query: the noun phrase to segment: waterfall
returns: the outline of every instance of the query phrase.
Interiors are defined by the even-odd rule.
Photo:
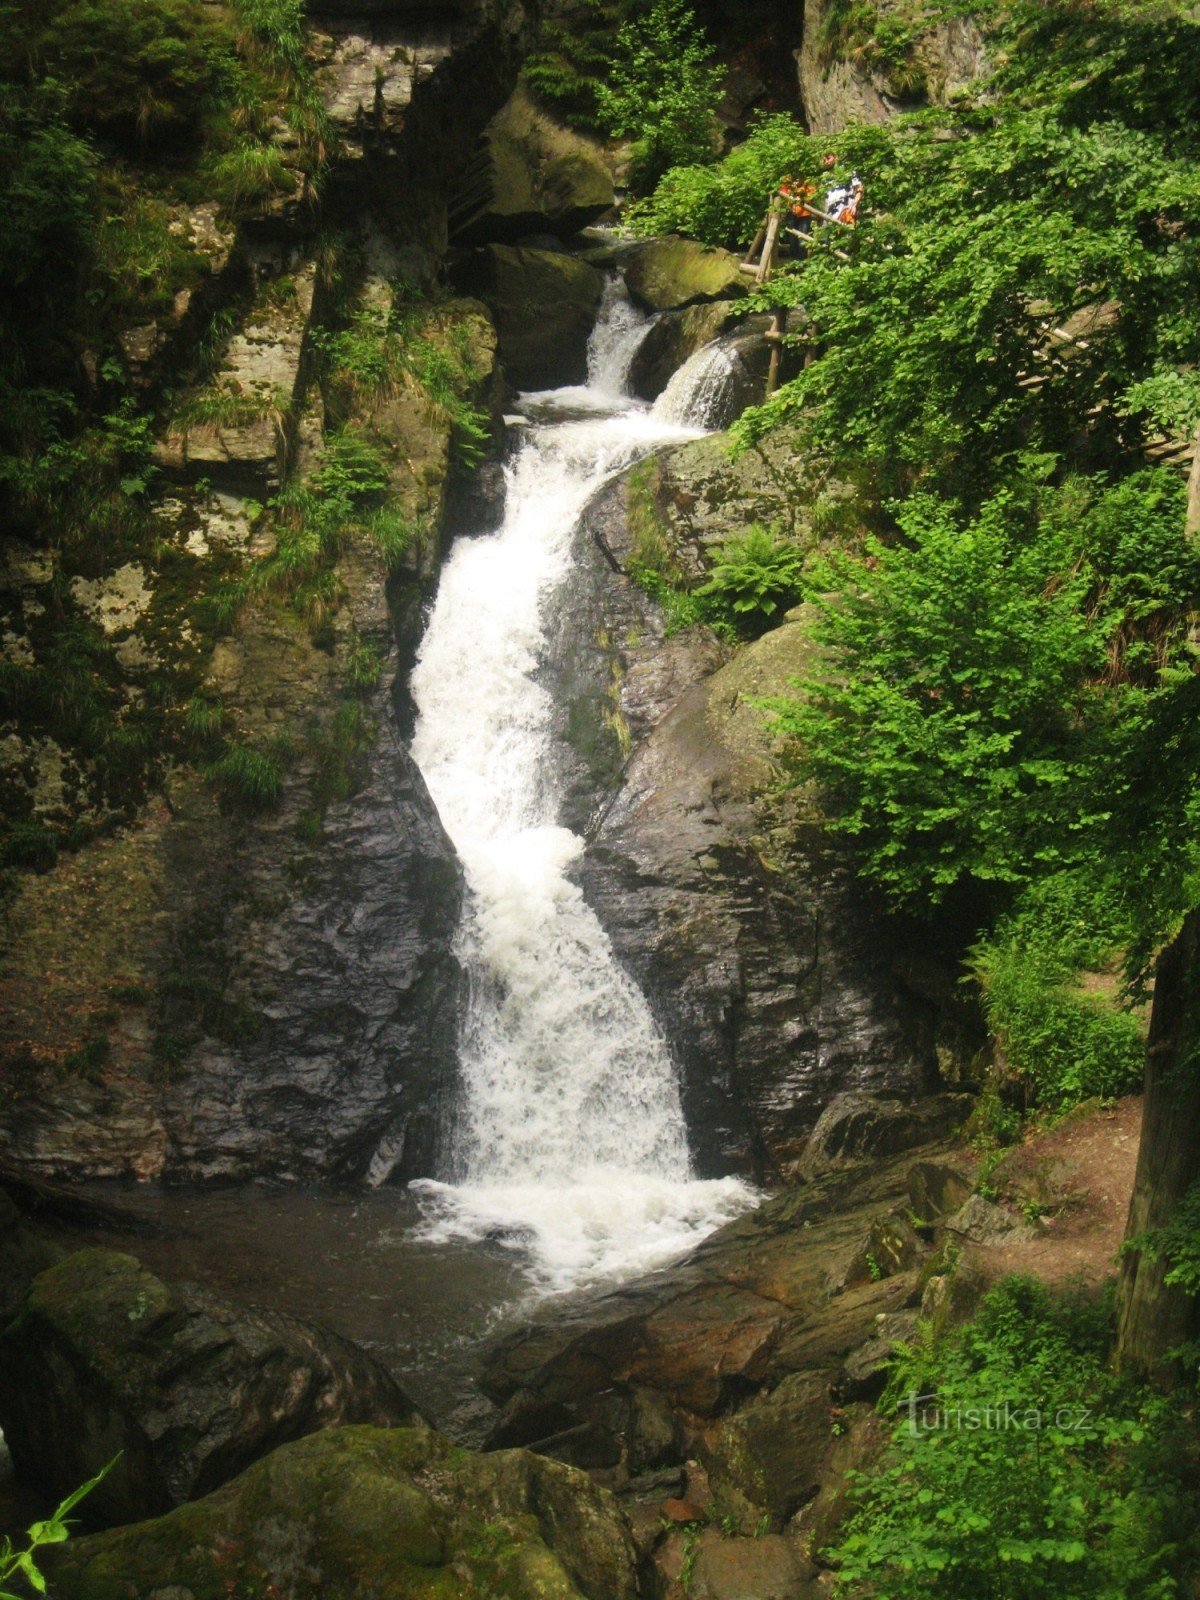
[[[445,567],[411,686],[419,713],[412,749],[463,864],[469,895],[458,950],[468,976],[469,1000],[460,1042],[462,1095],[450,1172],[444,1180],[413,1185],[425,1208],[427,1237],[495,1238],[527,1251],[532,1274],[553,1290],[648,1269],[674,1256],[749,1203],[753,1192],[738,1180],[693,1180],[675,1068],[643,995],[620,966],[603,929],[570,874],[584,842],[558,823],[550,696],[536,680],[546,600],[568,573],[574,527],[600,483],[658,445],[698,436],[696,430],[654,415],[622,393],[630,361],[646,325],[620,288],[607,292],[591,345],[587,386],[523,398],[531,419],[507,475],[506,514],[498,534],[459,541]]]
[[[735,397],[733,385],[741,370],[741,357],[718,339],[695,352],[675,372],[653,406],[653,415],[665,423],[677,424],[686,421],[693,426],[708,429],[726,426],[731,419],[729,413]]]

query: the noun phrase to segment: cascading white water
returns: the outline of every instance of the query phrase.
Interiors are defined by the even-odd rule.
[[[619,287],[611,287],[592,339],[587,386],[521,397],[532,423],[507,475],[506,515],[497,535],[459,541],[447,564],[411,684],[419,715],[412,748],[465,870],[469,894],[458,950],[469,977],[468,1014],[459,1046],[463,1089],[451,1181],[414,1185],[426,1205],[428,1237],[497,1237],[526,1249],[539,1284],[555,1290],[648,1269],[675,1255],[750,1202],[753,1192],[738,1180],[693,1180],[675,1070],[643,996],[618,963],[603,929],[568,873],[584,844],[558,824],[549,694],[536,680],[546,599],[568,571],[574,528],[587,502],[605,478],[660,444],[697,436],[698,429],[663,421],[623,394],[629,365],[646,325]]]
[[[738,356],[718,340],[693,353],[675,372],[653,406],[652,415],[666,424],[679,424],[685,421],[694,426],[706,429],[726,425],[729,419],[726,413],[731,383],[738,370]]]

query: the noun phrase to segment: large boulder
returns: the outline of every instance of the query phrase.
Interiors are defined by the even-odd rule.
[[[501,362],[507,379],[519,389],[536,390],[584,381],[587,373],[587,345],[603,292],[604,278],[597,269],[565,253],[534,248],[495,244],[470,253],[455,265],[454,278],[459,287],[483,300],[495,318]]]
[[[451,237],[454,244],[471,245],[492,242],[515,242],[528,234],[550,232],[566,239],[600,217],[614,205],[613,178],[596,143],[562,126],[538,107],[522,82],[485,131],[480,153],[461,180],[451,208]]]
[[[158,1513],[210,1491],[280,1444],[326,1427],[354,1421],[390,1425],[413,1422],[416,1409],[388,1373],[369,1356],[338,1336],[278,1313],[238,1309],[193,1286],[168,1286],[129,1255],[90,1248],[72,1255],[35,1278],[18,1319],[0,1337],[0,1425],[19,1475],[54,1501],[119,1457],[86,1506],[88,1518],[101,1523],[123,1522]]]
[[[773,1391],[757,1398],[723,1422],[709,1448],[708,1469],[714,1495],[723,1512],[739,1521],[748,1533],[753,1530],[763,1509],[767,1512],[772,1528],[777,1532],[820,1487],[822,1462],[830,1443],[833,1406],[827,1373],[803,1372],[789,1375]]]
[[[954,1132],[967,1119],[974,1102],[970,1095],[952,1093],[907,1100],[855,1089],[839,1094],[823,1109],[806,1146],[798,1168],[798,1175],[809,1179],[839,1167],[921,1146]]]
[[[747,293],[747,277],[741,272],[739,258],[729,251],[703,245],[676,234],[648,240],[629,253],[624,262],[626,283],[633,298],[648,311],[662,312],[710,301],[732,298]]]
[[[57,1600],[185,1600],[216,1600],[222,1596],[278,1595],[293,1600],[488,1600],[501,1594],[515,1600],[636,1600],[635,1557],[629,1532],[611,1496],[575,1469],[517,1450],[475,1457],[429,1430],[347,1427],[286,1445],[213,1494],[159,1519],[68,1543],[53,1552],[51,1575]]]
[[[775,1534],[746,1538],[724,1538],[713,1528],[708,1528],[697,1539],[690,1583],[685,1590],[689,1600],[818,1600],[824,1591],[807,1577],[807,1569],[790,1540]]]
[[[699,304],[659,314],[653,321],[635,353],[630,367],[629,382],[632,392],[640,398],[653,402],[665,389],[674,373],[694,354],[727,329],[733,319],[733,309],[728,302],[718,301]]]

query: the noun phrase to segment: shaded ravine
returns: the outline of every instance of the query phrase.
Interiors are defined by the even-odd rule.
[[[607,935],[570,874],[584,841],[558,823],[559,799],[550,696],[537,679],[547,600],[568,576],[574,527],[590,498],[607,478],[658,446],[697,436],[675,394],[671,417],[649,410],[625,394],[626,372],[644,326],[617,284],[610,286],[591,343],[588,385],[521,397],[523,442],[509,469],[505,521],[495,536],[461,540],[447,564],[410,687],[419,713],[412,750],[467,874],[468,902],[458,941],[471,992],[460,1040],[461,1097],[446,1154],[444,1180],[414,1185],[428,1209],[426,1232],[430,1240],[496,1238],[525,1252],[531,1274],[542,1287],[559,1290],[645,1271],[673,1257],[753,1200],[753,1191],[738,1180],[693,1180],[676,1069],[643,995],[617,962]]]

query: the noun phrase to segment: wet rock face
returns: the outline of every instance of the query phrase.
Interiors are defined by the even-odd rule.
[[[635,498],[630,532],[630,485],[637,477],[612,486],[595,501],[583,523],[570,593],[559,596],[546,669],[567,744],[563,778],[564,814],[571,827],[591,826],[581,880],[621,959],[643,989],[678,1060],[691,1145],[699,1172],[774,1175],[796,1158],[826,1102],[848,1086],[916,1096],[936,1083],[933,1013],[897,976],[898,936],[857,884],[843,853],[798,799],[768,805],[762,798],[777,776],[766,725],[753,702],[783,692],[812,664],[806,618],[800,613],[733,657],[702,627],[667,638],[656,607],[621,571],[645,535]],[[677,560],[701,562],[703,534],[695,546],[674,542]]]
[[[269,830],[287,850],[287,813],[217,871],[208,890],[215,920],[204,929],[212,959],[226,974],[220,1016],[188,1055],[186,1079],[166,1092],[163,1115],[172,1133],[171,1168],[195,1178],[275,1172],[288,1177],[314,1170],[378,1182],[432,1172],[440,1098],[453,1082],[461,973],[452,949],[461,903],[461,869],[416,769],[389,721],[369,753],[369,779],[352,800],[329,808],[319,849],[279,857],[262,834]]]
[[[416,1410],[388,1373],[346,1340],[281,1314],[236,1308],[192,1286],[169,1287],[131,1257],[102,1249],[74,1253],[35,1279],[17,1319],[0,1338],[0,1424],[19,1475],[54,1502],[121,1455],[84,1510],[93,1524],[119,1523],[158,1513],[213,1490],[274,1447],[319,1429],[354,1422],[393,1426],[413,1422]]]
[[[481,299],[493,314],[497,329],[500,357],[507,380],[518,389],[533,390],[583,382],[587,372],[587,345],[603,291],[603,276],[595,268],[563,252],[525,247],[491,245],[466,255],[454,268],[454,281],[465,292]]]
[[[52,1579],[58,1600],[93,1600],[100,1594],[119,1593],[127,1600],[165,1600],[168,1596],[287,1595],[292,1600],[395,1600],[401,1596],[450,1596],[478,1600],[501,1594],[516,1600],[636,1600],[635,1552],[626,1526],[611,1496],[580,1472],[518,1449],[474,1457],[428,1429],[347,1427],[288,1444],[222,1489],[159,1520],[69,1542],[52,1556]]]

